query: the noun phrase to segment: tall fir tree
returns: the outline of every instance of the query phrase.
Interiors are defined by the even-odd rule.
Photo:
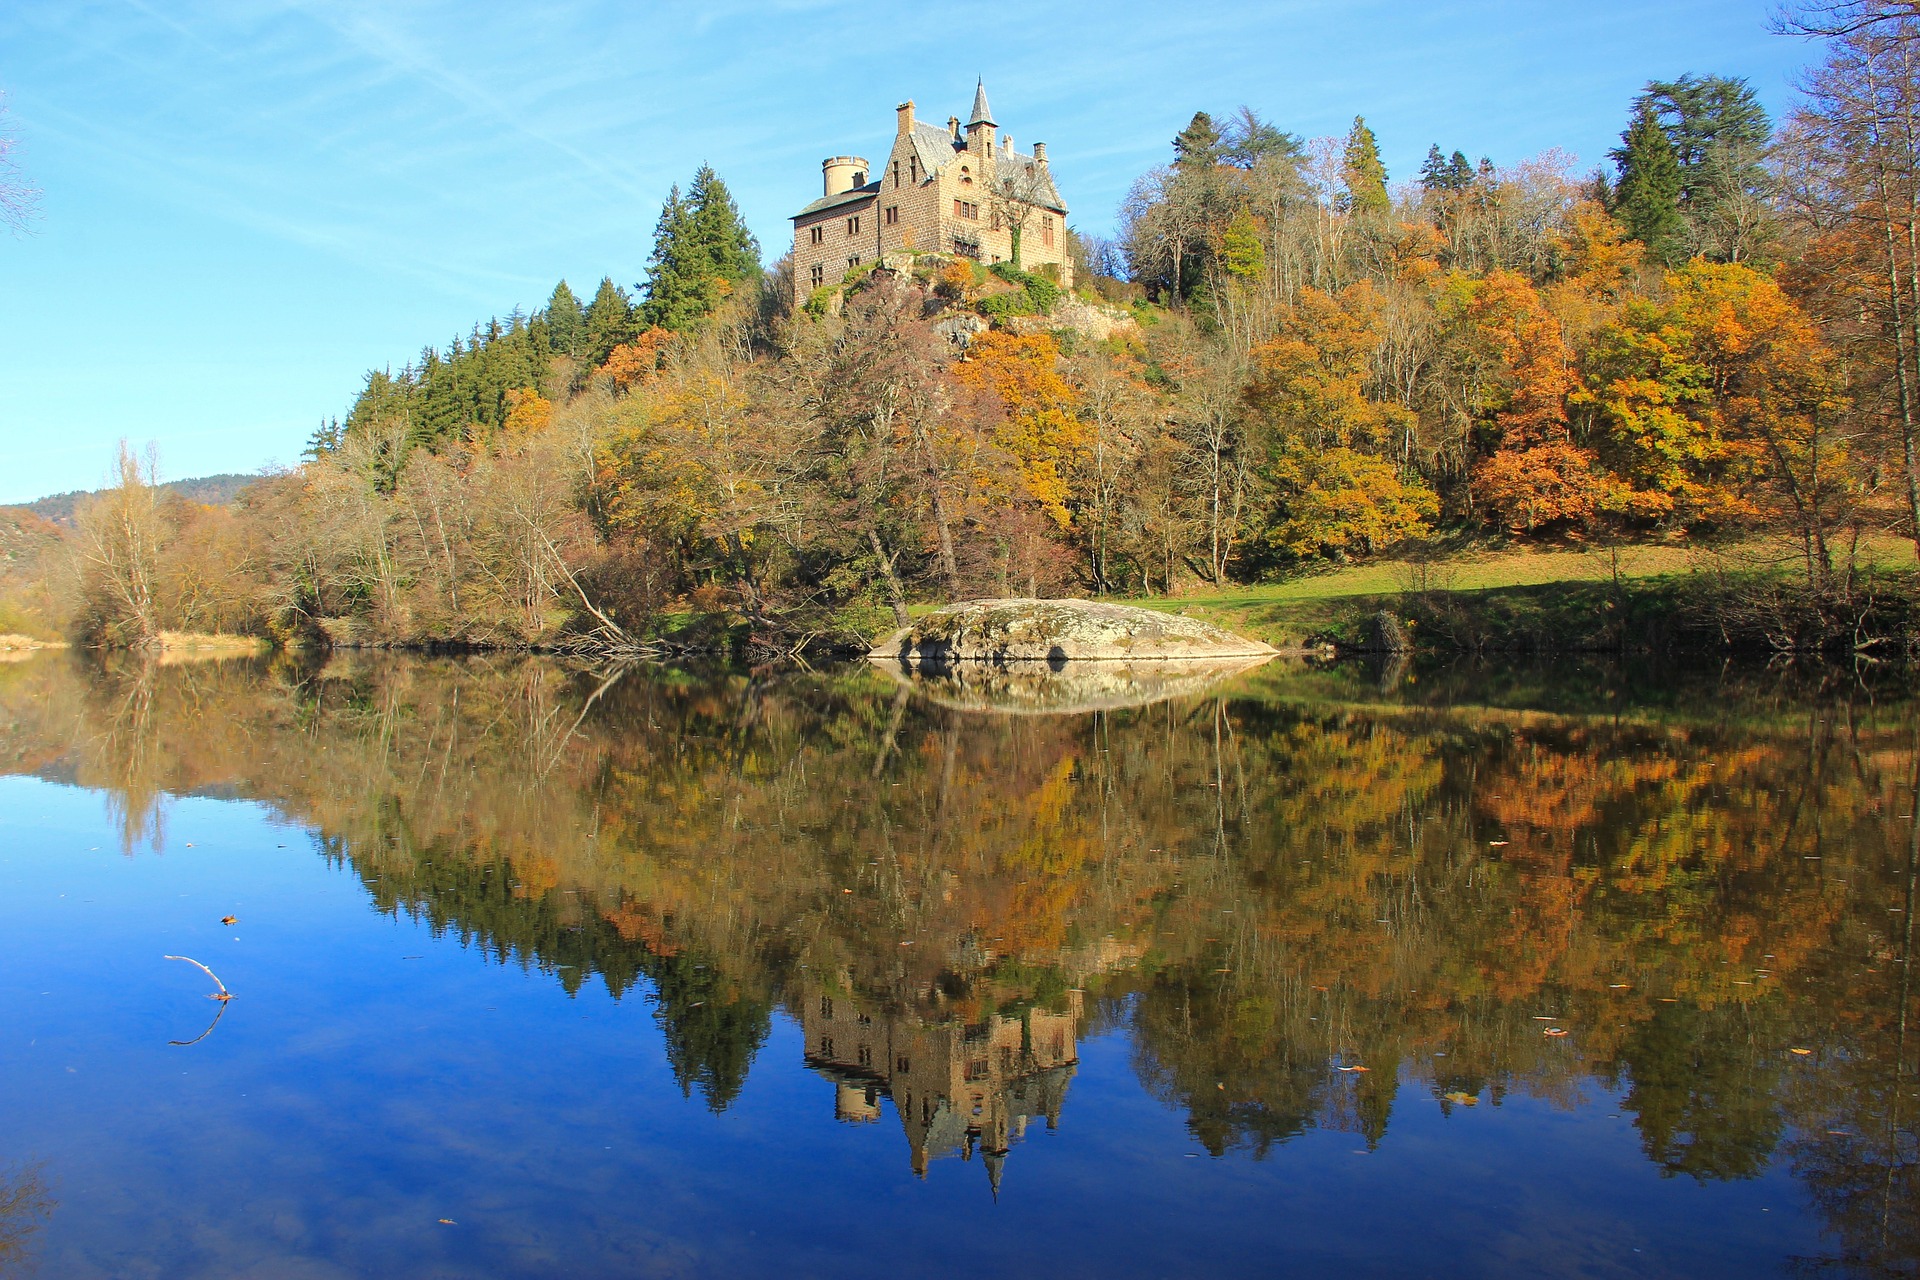
[[[1223,151],[1222,135],[1206,111],[1197,111],[1189,123],[1173,140],[1176,168],[1183,170],[1208,171],[1221,162]]]
[[[1388,175],[1379,154],[1377,139],[1362,117],[1356,117],[1346,141],[1343,157],[1343,174],[1346,191],[1343,203],[1348,211],[1358,215],[1383,216],[1390,211],[1391,204],[1386,187]]]
[[[676,185],[671,192],[657,223],[641,315],[646,324],[677,332],[689,331],[710,315],[728,293],[758,276],[760,270],[758,244],[746,227],[724,183],[709,166],[702,166],[684,198]]]
[[[1666,131],[1662,129],[1655,106],[1643,96],[1636,104],[1629,128],[1622,134],[1622,145],[1611,152],[1619,174],[1614,190],[1614,213],[1631,237],[1644,245],[1652,256],[1664,262],[1676,262],[1684,253],[1684,226],[1679,209],[1682,181],[1680,166]]]
[[[553,290],[545,310],[546,324],[549,346],[556,353],[576,357],[585,354],[586,328],[584,312],[566,281],[562,280]]]
[[[1431,145],[1420,171],[1420,183],[1423,189],[1429,193],[1437,193],[1450,190],[1448,164],[1437,143]]]
[[[627,294],[608,278],[603,279],[585,314],[586,346],[588,356],[595,365],[603,363],[614,348],[631,340],[636,334],[634,310]]]

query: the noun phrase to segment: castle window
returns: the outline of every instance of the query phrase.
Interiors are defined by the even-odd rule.
[[[850,236],[859,234],[861,220],[858,214],[847,218],[847,232]]]
[[[903,1055],[896,1058],[896,1071],[903,1074],[910,1072],[910,1059]]]
[[[968,167],[963,165],[960,170],[960,184],[969,186],[972,185],[972,179]]]
[[[917,162],[917,157],[909,157],[909,168],[910,180],[917,185],[920,179]]]
[[[981,249],[978,242],[967,240],[957,236],[953,240],[953,251],[956,255],[978,260],[981,256]]]
[[[1001,230],[1001,219],[998,210],[992,212],[991,217],[991,229],[996,232]]]
[[[1049,216],[1042,219],[1042,236],[1043,244],[1049,247],[1054,246],[1054,226]]]
[[[821,286],[824,282],[824,265],[816,263],[811,267],[811,283],[816,287]]]
[[[898,206],[888,206],[885,210],[884,222],[888,225],[896,225],[899,220],[899,211]]]
[[[849,269],[857,267],[861,264],[861,258],[857,255],[853,255],[848,258],[847,263]]]
[[[820,225],[815,225],[810,230],[809,236],[811,244],[821,244],[824,240],[824,227]]]
[[[896,189],[900,186],[901,182],[900,165],[896,160],[892,165],[892,170],[893,184]]]
[[[857,1051],[857,1059],[860,1066],[870,1068],[872,1064],[872,1051],[869,1045],[859,1045]]]
[[[828,1036],[823,1036],[820,1041],[820,1056],[831,1059],[834,1055],[834,1042],[832,1037]]]
[[[979,216],[979,207],[977,203],[954,199],[954,217],[978,221]]]
[[[820,1002],[820,1013],[823,1018],[832,1018],[834,1013],[834,1006],[832,998],[823,996]]]

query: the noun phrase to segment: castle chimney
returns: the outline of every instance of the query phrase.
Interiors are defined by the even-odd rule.
[[[948,122],[948,128],[951,139],[958,140],[960,132],[958,116],[950,116]]]
[[[897,133],[903,135],[911,132],[915,122],[915,108],[912,100],[908,100],[896,107],[897,117]]]
[[[1037,141],[1034,145],[1033,156],[1036,163],[1041,166],[1045,166],[1047,162],[1046,143]]]
[[[864,183],[867,160],[852,156],[837,156],[823,160],[824,195],[829,197],[845,193]]]

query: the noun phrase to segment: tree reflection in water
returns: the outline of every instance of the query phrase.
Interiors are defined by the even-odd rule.
[[[1498,1104],[1515,1093],[1570,1105],[1586,1084],[1620,1090],[1648,1158],[1665,1173],[1705,1180],[1750,1177],[1784,1160],[1827,1219],[1844,1265],[1899,1268],[1919,1255],[1911,923],[1920,835],[1920,718],[1905,700],[1793,696],[1771,672],[1710,689],[1701,714],[1564,714],[1410,705],[1370,673],[1264,671],[1220,693],[1083,715],[1002,717],[910,696],[876,671],[715,676],[575,670],[535,660],[350,660],[98,669],[51,657],[0,670],[1,759],[9,771],[68,777],[116,795],[128,848],[161,839],[160,797],[195,791],[262,799],[319,833],[325,853],[359,875],[378,910],[416,917],[491,957],[624,994],[645,978],[677,1081],[717,1111],[737,1097],[777,1007],[795,1019],[841,1118],[865,1123],[891,1098],[915,1170],[941,1154],[982,1155],[993,1182],[1029,1120],[1058,1123],[1082,1036],[1118,1026],[1130,1037],[1137,1072],[1208,1150],[1266,1156],[1304,1130],[1332,1128],[1388,1144],[1397,1110]],[[1422,686],[1461,692],[1458,673]]]
[[[0,1164],[0,1276],[26,1275],[32,1270],[35,1239],[40,1230],[51,1217],[56,1207],[40,1166],[34,1164],[12,1165]]]

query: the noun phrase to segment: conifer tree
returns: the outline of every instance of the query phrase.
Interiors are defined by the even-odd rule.
[[[1221,162],[1223,146],[1221,134],[1206,111],[1197,111],[1189,123],[1173,140],[1176,168],[1183,170],[1208,171]]]
[[[1636,105],[1630,126],[1622,135],[1622,146],[1611,153],[1618,167],[1614,212],[1624,227],[1658,259],[1672,263],[1682,252],[1683,223],[1678,208],[1683,183],[1680,168],[1667,133],[1661,127],[1655,105],[1643,95]]]
[[[563,279],[554,289],[545,311],[549,346],[554,352],[575,357],[584,355],[586,342],[586,324],[584,314],[577,298]]]
[[[713,311],[728,292],[759,275],[758,244],[745,226],[727,188],[709,166],[702,166],[684,198],[677,186],[672,189],[656,227],[642,314],[644,323],[677,332],[688,331]]]
[[[608,278],[603,279],[585,314],[586,344],[588,355],[595,365],[603,363],[615,347],[631,340],[635,335],[634,311],[627,294]]]
[[[1379,155],[1377,139],[1362,117],[1356,117],[1347,139],[1343,158],[1346,193],[1343,204],[1352,213],[1377,216],[1386,214],[1392,206],[1386,189],[1387,173]]]
[[[1474,179],[1474,171],[1463,152],[1455,149],[1448,162],[1450,188],[1457,191],[1464,190],[1471,185]]]
[[[1420,183],[1423,189],[1429,193],[1435,193],[1450,190],[1448,164],[1436,142],[1431,145],[1420,171]]]

